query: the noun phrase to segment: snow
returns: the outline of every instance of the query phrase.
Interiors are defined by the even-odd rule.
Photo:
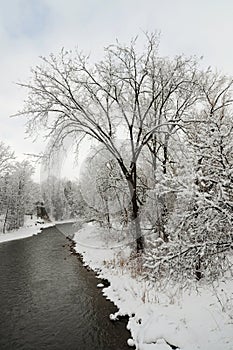
[[[32,220],[31,218],[32,217],[25,215],[25,221],[24,226],[16,230],[5,233],[4,234],[0,232],[0,243],[15,240],[26,238],[37,234],[41,232],[41,229],[52,227],[56,225],[69,223],[73,223],[74,221],[73,219],[69,219],[65,220],[46,222],[48,223],[42,223],[43,220],[37,220],[36,216],[33,216]]]
[[[44,228],[54,226],[54,223],[39,224],[35,225],[36,221],[36,219],[34,216],[31,220],[31,218],[27,216],[25,218],[25,225],[19,229],[5,233],[0,233],[0,243],[6,242],[9,241],[21,239],[25,238],[30,237],[39,233],[40,233],[41,228]]]
[[[184,290],[178,285],[170,283],[162,291],[159,285],[144,280],[141,276],[136,274],[130,267],[130,251],[127,242],[116,242],[106,230],[98,227],[93,223],[87,223],[75,234],[74,239],[76,243],[75,249],[83,256],[84,264],[96,271],[101,278],[105,278],[110,282],[110,286],[105,288],[102,283],[97,284],[97,288],[103,288],[103,295],[117,305],[119,311],[109,316],[112,321],[116,321],[120,316],[129,315],[129,321],[127,327],[131,332],[132,338],[128,338],[128,346],[135,346],[139,350],[171,350],[171,345],[175,346],[182,350],[233,350],[233,282],[230,277],[212,285],[206,285],[202,282],[197,284],[192,290]],[[36,225],[34,219],[26,222],[24,227],[16,231],[0,235],[0,242],[4,242],[29,237],[38,233],[40,229],[54,225],[55,223]]]
[[[134,340],[130,338],[127,340],[127,344],[132,347],[135,345]]]
[[[93,223],[87,223],[75,235],[76,249],[83,257],[84,263],[97,272],[99,276],[109,280],[110,286],[103,289],[103,294],[117,305],[119,311],[115,314],[110,316],[111,321],[117,320],[119,315],[129,315],[129,321],[127,327],[131,332],[132,338],[128,339],[128,345],[135,344],[137,350],[171,350],[170,344],[184,350],[233,350],[233,282],[230,278],[211,285],[206,285],[202,282],[196,284],[193,289],[185,290],[181,288],[179,284],[175,285],[170,282],[163,290],[155,283],[145,281],[141,276],[137,276],[130,267],[129,260],[130,251],[127,244],[116,244],[115,240],[103,229],[98,227]]]

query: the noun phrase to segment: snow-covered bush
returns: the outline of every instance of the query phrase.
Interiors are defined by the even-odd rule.
[[[156,280],[164,277],[176,280],[200,279],[203,277],[209,280],[213,280],[223,275],[227,269],[232,271],[232,266],[228,257],[232,255],[233,243],[232,227],[233,219],[233,173],[232,169],[233,161],[233,126],[230,107],[231,101],[229,88],[231,84],[225,79],[210,75],[208,85],[206,80],[202,84],[203,94],[202,108],[193,116],[194,120],[186,125],[186,131],[182,139],[183,146],[181,145],[183,156],[176,165],[175,172],[167,172],[156,185],[154,191],[157,196],[162,194],[165,201],[173,195],[173,206],[171,210],[167,210],[164,230],[166,231],[167,239],[162,236],[155,224],[155,234],[156,239],[148,240],[144,266],[149,277]],[[158,221],[158,214],[154,212],[155,223]],[[158,208],[158,202],[154,207]]]

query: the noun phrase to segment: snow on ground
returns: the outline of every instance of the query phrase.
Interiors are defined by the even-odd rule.
[[[39,222],[36,216],[31,217],[27,215],[25,215],[25,219],[24,226],[16,230],[5,233],[0,232],[0,243],[15,240],[21,239],[25,238],[30,237],[39,233],[41,229],[45,228],[52,227],[59,224],[73,223],[74,221],[73,219],[69,219],[60,221],[52,221],[48,223],[39,223]],[[41,222],[43,221],[42,219]]]
[[[137,350],[170,350],[172,345],[184,350],[233,350],[233,280],[225,280],[212,286],[198,284],[192,292],[182,290],[179,286],[167,285],[163,292],[159,291],[157,286],[144,280],[135,274],[135,267],[130,270],[130,250],[126,242],[120,242],[110,237],[108,232],[97,227],[92,223],[87,223],[75,234],[74,239],[77,243],[76,250],[83,255],[84,263],[99,273],[100,277],[108,279],[110,283],[109,287],[103,289],[104,295],[118,306],[119,310],[116,314],[110,315],[110,319],[115,320],[120,316],[126,314],[130,316],[128,324],[133,339],[128,340],[129,346],[135,344]],[[35,218],[26,220],[24,227],[12,232],[0,235],[0,243],[28,237],[38,233],[43,228],[52,226],[56,223],[35,225]],[[104,287],[99,284],[99,288]],[[138,271],[140,272],[140,265]]]
[[[36,221],[36,217],[34,216],[31,220],[30,216],[26,216],[25,218],[25,222],[24,226],[17,230],[12,231],[5,233],[4,234],[0,232],[0,243],[15,240],[26,238],[34,235],[39,233],[41,228],[44,228],[54,226],[54,223],[50,223],[40,224],[35,225]]]
[[[103,289],[104,295],[118,306],[119,312],[114,315],[110,315],[110,319],[114,320],[120,315],[130,315],[128,326],[134,339],[128,339],[128,344],[132,346],[134,342],[137,350],[172,350],[170,344],[184,350],[233,350],[233,282],[229,279],[212,286],[208,286],[200,283],[191,291],[184,291],[177,285],[167,285],[163,292],[158,290],[157,284],[152,284],[135,275],[134,270],[130,268],[129,257],[130,251],[127,244],[121,244],[113,240],[106,231],[97,227],[92,223],[87,223],[75,234],[74,239],[76,243],[76,251],[82,254],[85,264],[90,266],[94,270],[98,272],[100,277],[108,279],[110,283],[109,287]]]

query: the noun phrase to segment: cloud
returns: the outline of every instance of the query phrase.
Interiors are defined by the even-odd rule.
[[[126,42],[143,30],[161,30],[161,41],[160,50],[161,54],[171,56],[182,53],[189,55],[197,54],[197,56],[204,55],[204,64],[218,67],[227,73],[233,74],[233,52],[231,48],[231,39],[233,35],[233,24],[232,20],[233,4],[231,0],[197,0],[192,2],[185,0],[119,0],[115,1],[107,0],[22,0],[6,1],[0,0],[1,9],[0,16],[0,41],[1,45],[0,66],[1,83],[0,88],[0,104],[1,108],[0,121],[0,139],[9,144],[22,156],[23,152],[43,150],[44,144],[40,143],[31,144],[29,140],[24,140],[24,118],[11,120],[8,116],[15,113],[22,108],[26,93],[13,83],[19,80],[26,81],[30,75],[30,67],[38,64],[40,55],[47,55],[51,52],[57,52],[63,47],[71,49],[77,46],[84,51],[91,52],[95,59],[101,57],[104,47],[118,39]]]
[[[45,34],[47,26],[49,22],[49,9],[47,5],[41,0],[34,1],[28,0],[14,0],[13,3],[9,1],[4,2],[1,6],[0,18],[1,22],[1,27],[4,31],[9,41],[14,41],[21,40],[24,38],[32,39],[34,40],[38,38],[43,34]]]

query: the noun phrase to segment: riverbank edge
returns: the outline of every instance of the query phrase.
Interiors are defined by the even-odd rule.
[[[67,236],[66,238],[70,243],[70,250],[71,254],[75,255],[87,270],[95,273],[96,278],[102,282],[96,286],[102,288],[102,293],[105,298],[116,306],[118,310],[115,314],[110,314],[109,318],[111,322],[116,322],[122,319],[126,321],[126,329],[130,332],[131,336],[127,342],[129,349],[144,350],[177,350],[181,349],[167,340],[162,338],[155,341],[150,341],[146,344],[142,345],[142,339],[143,337],[140,331],[141,325],[142,313],[145,319],[145,313],[137,312],[137,305],[135,304],[128,309],[132,309],[127,311],[121,303],[121,293],[117,294],[116,285],[113,280],[113,276],[109,267],[101,266],[100,259],[97,259],[98,263],[91,264],[86,254],[81,248],[84,247],[88,248],[89,245],[88,240],[82,243],[76,238],[79,237],[79,232],[84,229],[86,225],[92,225],[92,222],[86,222],[76,233],[73,238]],[[98,241],[97,245],[94,249],[98,249],[106,251],[110,250],[113,248],[102,247],[98,247]],[[105,244],[101,240],[100,245]],[[90,249],[92,249],[94,245],[90,245]],[[125,255],[129,258],[129,253]],[[146,313],[151,314],[146,309]],[[115,275],[118,277],[119,272]],[[141,304],[141,299],[139,303]]]
[[[55,227],[56,225],[70,223],[74,223],[74,220],[54,221],[49,222],[42,224],[37,223],[35,222],[35,218],[31,219],[33,220],[27,220],[27,222],[24,226],[19,228],[19,229],[11,231],[4,233],[0,233],[0,243],[27,238],[41,233],[44,229],[52,227]]]
[[[98,278],[103,278],[109,282],[110,286],[103,288],[103,296],[114,303],[119,310],[116,314],[110,316],[110,320],[116,320],[122,316],[130,317],[126,328],[131,332],[132,338],[128,340],[128,346],[135,346],[137,350],[169,350],[173,349],[192,350],[232,350],[233,338],[233,307],[229,309],[228,301],[232,298],[233,283],[232,278],[224,279],[214,285],[210,285],[203,282],[196,284],[190,289],[184,290],[180,284],[168,284],[165,289],[161,290],[161,285],[147,283],[135,272],[134,277],[129,270],[128,261],[131,254],[127,250],[127,244],[120,246],[116,246],[116,237],[111,238],[106,230],[92,223],[85,223],[82,228],[77,230],[73,238],[73,250],[81,257],[83,265],[94,271]]]
[[[46,224],[39,224],[35,225],[35,224],[29,226],[18,228],[20,229],[12,231],[5,233],[1,233],[0,236],[0,244],[6,242],[22,239],[28,238],[39,234],[41,233],[43,229],[51,227],[53,227],[56,225],[53,223],[50,223]]]
[[[127,329],[131,332],[132,338],[128,339],[128,345],[135,346],[137,350],[169,350],[173,349],[192,350],[232,350],[233,338],[233,283],[232,278],[225,279],[211,289],[209,285],[200,284],[195,292],[182,293],[178,297],[179,291],[175,289],[171,291],[169,295],[159,293],[156,289],[148,291],[146,284],[143,288],[140,280],[129,275],[127,266],[119,266],[119,261],[114,263],[114,247],[110,245],[104,246],[106,242],[106,230],[98,228],[91,223],[85,223],[81,229],[77,228],[77,233],[74,233],[71,254],[76,254],[84,267],[93,271],[98,279],[102,280],[101,285],[97,285],[102,291],[104,297],[115,304],[119,311],[109,317],[113,321],[126,316],[128,320]],[[3,242],[25,238],[38,234],[46,225],[36,226],[34,225],[24,238],[16,230],[14,239],[7,234],[1,235],[5,238]],[[57,224],[53,222],[46,226],[51,228]],[[29,227],[20,230],[30,230]],[[121,253],[125,253],[124,247]]]
[[[79,253],[77,250],[77,244],[75,240],[68,236],[66,236],[67,241],[68,239],[69,250],[71,254],[76,256],[86,270],[94,272],[95,276],[99,281],[97,285],[98,288],[106,288],[110,287],[111,284],[109,280],[103,277],[101,277],[100,272],[93,269],[87,264],[85,262],[83,254]],[[126,314],[125,315],[121,315],[119,314],[117,319],[112,320],[113,321],[120,321],[118,320],[124,321],[127,331],[131,332],[130,331],[127,327],[129,321],[130,315]],[[119,313],[119,309],[116,303],[108,298],[103,291],[103,297],[107,299],[106,300],[111,302],[118,308],[118,312],[116,313]],[[136,349],[134,345],[131,345],[131,349]],[[111,320],[111,316],[109,319]]]

